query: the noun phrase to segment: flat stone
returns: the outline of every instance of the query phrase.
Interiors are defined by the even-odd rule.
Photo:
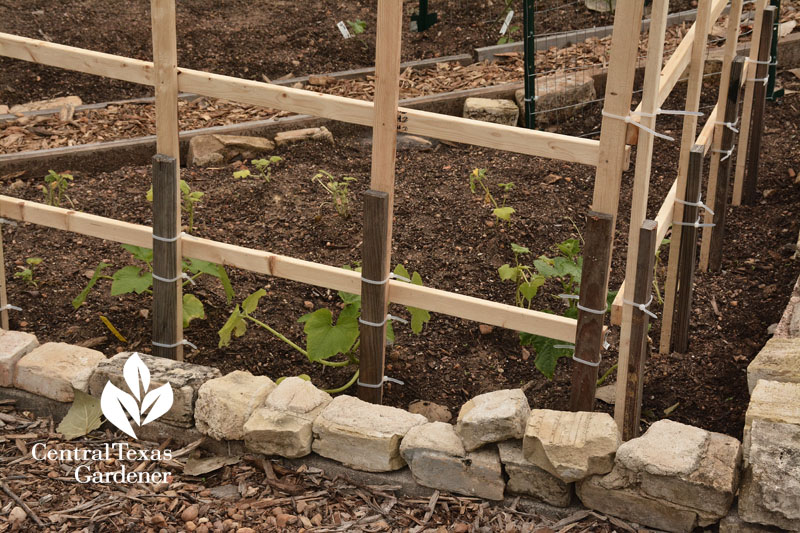
[[[14,387],[62,402],[71,402],[74,398],[73,388],[86,392],[90,377],[100,363],[106,361],[105,356],[101,352],[64,343],[47,343],[31,351],[17,362],[14,383]]]
[[[742,482],[739,493],[738,507],[739,517],[748,522],[774,526],[793,531],[800,531],[800,426],[793,424],[779,423],[754,418],[750,430],[750,440],[749,461],[744,470]]]
[[[535,118],[537,126],[546,126],[554,124],[572,117],[597,98],[593,75],[603,71],[598,68],[537,77],[536,82]],[[525,126],[524,95],[524,88],[515,92],[515,99],[521,111],[522,122]]]
[[[17,363],[21,358],[39,346],[36,336],[25,332],[8,330],[0,330],[0,387],[13,387],[14,375]]]
[[[234,371],[223,377],[209,380],[200,386],[195,406],[194,416],[197,428],[203,433],[218,440],[240,440],[244,438],[244,426],[254,410],[262,406],[267,397],[276,387],[274,382],[266,376],[253,376],[250,372]]]
[[[319,414],[332,400],[330,395],[318,389],[310,382],[297,377],[289,377],[282,381],[267,399],[264,407],[256,409],[244,426],[245,445],[250,450],[268,455],[278,455],[288,458],[302,457],[311,453],[313,422]]]
[[[42,110],[57,110],[64,107],[76,107],[82,105],[82,101],[80,97],[76,96],[57,97],[56,98],[25,103],[12,106],[8,112],[12,114]]]
[[[736,509],[734,508],[727,516],[720,521],[719,526],[719,533],[776,533],[782,531],[781,529],[773,527],[746,522],[740,518]]]
[[[332,134],[325,126],[314,128],[309,128],[280,132],[276,135],[274,140],[277,146],[283,146],[301,142],[316,141],[323,141],[331,143],[335,142]]]
[[[331,458],[355,469],[377,472],[401,469],[406,464],[399,452],[400,441],[412,427],[427,423],[425,417],[392,407],[371,404],[350,396],[343,395],[335,398],[326,406],[314,422],[312,427],[314,438],[312,446],[313,451],[324,457]]]
[[[452,414],[447,407],[428,401],[414,401],[409,406],[409,412],[415,414],[419,414],[426,417],[431,422],[442,422],[449,423],[452,418]]]
[[[521,389],[508,389],[481,394],[470,400],[462,406],[458,416],[456,430],[461,438],[467,451],[472,451],[486,444],[505,440],[522,438],[527,420],[530,413],[530,408],[524,393]]]
[[[434,422],[412,427],[403,439],[400,448],[400,452],[404,460],[408,463],[414,478],[419,484],[428,487],[491,500],[502,500],[505,486],[502,475],[502,469],[497,450],[491,447],[471,452],[466,452],[452,425],[440,422]]]
[[[522,451],[522,442],[518,440],[509,440],[498,443],[500,459],[508,476],[507,488],[509,492],[528,495],[552,505],[559,507],[567,507],[571,501],[574,487],[574,483],[566,483],[544,470],[526,460]]]
[[[224,157],[222,153],[224,145],[212,135],[196,135],[190,139],[187,157],[187,166],[192,167],[207,167],[217,165],[224,164]]]
[[[512,126],[516,126],[519,118],[519,109],[513,101],[509,100],[481,98],[476,98],[472,97],[466,99],[464,104],[463,113],[464,118]]]
[[[220,371],[215,368],[167,359],[146,354],[138,354],[142,361],[150,371],[150,389],[154,389],[166,383],[170,383],[173,393],[173,404],[170,410],[159,419],[160,422],[180,427],[189,428],[194,425],[194,408],[199,388],[207,381],[221,376]],[[122,352],[100,363],[91,378],[89,384],[89,394],[99,398],[108,381],[124,391],[129,391],[123,375],[123,367],[131,352]]]
[[[0,105],[0,114],[9,114],[9,107],[6,105]]]
[[[750,432],[753,421],[757,419],[767,421],[800,425],[800,383],[789,383],[759,380],[752,393],[746,414],[743,436],[743,449],[745,462],[749,459],[750,437]]]
[[[529,418],[523,440],[523,452],[526,459],[565,482],[577,481],[593,474],[602,474],[611,471],[614,463],[614,456],[621,441],[616,424],[611,416],[605,413],[567,412],[548,410],[532,410]]]
[[[747,377],[749,390],[751,395],[758,380],[800,383],[800,338],[781,338],[773,337],[768,340],[766,344],[749,365],[747,371]]]
[[[270,140],[263,137],[227,135],[196,135],[190,140],[187,161],[187,166],[205,167],[227,163],[236,158],[251,159],[274,150],[276,145]]]
[[[433,143],[426,138],[414,135],[404,134],[399,134],[397,138],[397,151],[428,151],[433,149]]]

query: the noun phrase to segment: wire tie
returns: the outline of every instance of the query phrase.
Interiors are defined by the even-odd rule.
[[[184,339],[176,343],[170,344],[161,343],[153,341],[151,343],[153,346],[165,348],[174,348],[181,345],[186,345],[190,346],[194,350],[198,350],[197,346],[185,339]]]
[[[631,124],[657,137],[670,141],[674,141],[674,138],[664,134],[659,133],[654,130],[647,127],[638,122],[631,119],[630,115],[626,116],[622,116],[610,114],[603,110],[602,114],[604,117],[616,119],[624,121],[626,123]]]
[[[716,149],[712,149],[712,152],[718,153],[725,154],[725,156],[719,159],[720,163],[721,162],[727,159],[733,155],[734,149],[732,146],[730,149],[726,150]]]
[[[751,63],[759,65],[767,65],[771,66],[777,64],[777,58],[773,57],[771,57],[767,60],[761,61],[747,57],[745,59],[746,64],[747,63]]]
[[[692,223],[690,222],[683,222],[673,221],[673,224],[681,226],[686,226],[698,228],[705,227],[713,227],[716,225],[712,223],[700,223],[700,217],[698,217],[696,221]]]
[[[604,315],[608,310],[608,306],[603,310],[592,309],[585,307],[578,303],[577,307],[579,310],[594,314],[600,315]],[[579,299],[579,295],[563,294],[559,294],[559,297],[563,299]]]
[[[373,322],[367,321],[359,317],[358,321],[362,324],[367,326],[374,327],[381,327],[385,325],[387,321],[391,320],[400,322],[404,324],[408,324],[408,321],[402,318],[388,314],[387,314],[383,321],[378,323],[379,322]]]
[[[182,274],[171,279],[162,277],[153,273],[152,278],[161,282],[170,283],[175,282],[181,279],[185,279],[189,281],[192,285],[196,285],[194,281],[185,271]]]
[[[18,311],[22,311],[22,308],[9,304],[3,305],[5,306],[0,307],[0,312],[10,310]]]
[[[387,376],[383,376],[381,383],[375,384],[364,383],[358,379],[357,384],[359,386],[369,388],[373,388],[377,389],[382,387],[384,383],[389,382],[395,383],[400,385],[404,385],[404,382],[398,379]]]
[[[678,203],[689,206],[697,207],[701,207],[707,211],[712,215],[714,215],[714,211],[710,209],[707,205],[703,203],[700,196],[697,202],[688,202],[684,200],[679,199],[675,199],[675,202]]]
[[[594,367],[599,367],[600,363],[602,360],[602,356],[600,353],[600,358],[597,362],[593,362],[587,361],[578,357],[573,354],[572,359],[576,362],[589,366]],[[576,346],[567,344],[562,345],[553,345],[553,348],[558,349],[567,349],[574,350]],[[603,344],[605,349],[610,345],[604,340]],[[606,337],[607,335],[609,330],[606,330]]]
[[[361,281],[369,284],[376,285],[383,285],[387,283],[391,279],[396,279],[407,282],[411,283],[411,280],[408,278],[394,273],[390,273],[388,277],[381,281],[370,280],[362,276]]]
[[[595,362],[591,362],[580,358],[573,355],[572,360],[578,363],[586,365],[592,367],[599,367],[600,364],[602,360],[602,355],[600,355],[599,361]]]
[[[763,78],[751,78],[746,80],[746,81],[751,82],[762,82],[766,86],[769,80],[769,76],[767,76]]]
[[[169,243],[178,241],[180,239],[184,236],[186,236],[186,232],[181,232],[176,236],[171,238],[167,238],[155,235],[154,233],[152,236],[153,240],[157,240],[157,241]]]
[[[720,125],[722,125],[728,128],[735,133],[739,133],[737,126],[739,120],[738,116],[735,122],[715,121],[715,124]]]
[[[623,299],[623,303],[630,305],[637,308],[641,311],[652,317],[654,319],[658,319],[657,315],[650,311],[648,308],[651,304],[653,300],[653,295],[651,294],[649,299],[647,303],[637,303],[631,300]]]

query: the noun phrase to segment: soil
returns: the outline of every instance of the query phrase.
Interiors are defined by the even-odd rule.
[[[265,76],[270,79],[344,70],[370,66],[375,62],[376,2],[343,2],[339,0],[322,0],[313,2],[225,0],[177,1],[178,62],[180,66],[262,81]],[[85,0],[38,0],[32,1],[8,0],[0,4],[0,31],[37,39],[145,60],[152,60],[149,2],[132,2],[121,5]],[[430,9],[439,13],[439,23],[423,33],[407,31],[411,16],[418,7],[417,2],[405,2],[403,60],[407,61],[472,52],[474,48],[496,44],[506,10],[506,2],[495,0],[442,0],[431,3]],[[90,103],[152,95],[149,88],[0,57],[0,68],[4,73],[4,82],[0,88],[0,103],[9,105],[73,94]],[[580,0],[543,0],[537,2],[536,33],[542,34],[611,24],[611,15],[589,11]],[[367,29],[358,37],[344,40],[336,27],[337,21],[365,20]],[[513,41],[521,39],[521,1],[509,0],[516,13],[511,25]],[[680,0],[669,5],[672,12],[692,9],[691,0]]]
[[[667,415],[672,419],[740,437],[747,403],[746,367],[768,338],[768,327],[779,320],[800,269],[791,258],[799,229],[800,187],[788,171],[800,169],[797,153],[797,92],[776,104],[768,104],[759,185],[762,197],[756,206],[729,209],[725,257],[722,272],[697,275],[689,354],[652,357],[647,366],[643,415],[648,424]],[[393,261],[421,274],[425,285],[513,304],[514,286],[499,279],[496,268],[512,260],[511,242],[530,247],[533,256],[554,254],[554,244],[576,236],[590,203],[594,182],[594,168],[479,148],[441,143],[431,151],[399,151],[397,165]],[[196,190],[205,192],[192,234],[335,266],[354,264],[361,256],[361,194],[369,186],[370,130],[338,123],[331,126],[336,144],[303,144],[278,149],[275,153],[285,159],[268,184],[259,179],[234,180],[231,175],[242,163],[219,169],[186,169],[181,176]],[[9,300],[24,311],[11,313],[11,328],[35,332],[41,341],[87,342],[105,353],[126,350],[149,351],[149,296],[109,296],[109,281],[102,280],[77,312],[70,303],[86,284],[91,271],[101,260],[120,268],[133,261],[118,245],[28,224],[3,227]],[[485,391],[525,386],[532,407],[562,409],[568,405],[570,362],[562,358],[551,382],[534,370],[533,357],[520,347],[516,332],[497,328],[483,335],[476,323],[435,314],[420,337],[403,327],[397,327],[397,342],[388,350],[386,372],[406,385],[387,384],[385,402],[402,408],[419,399],[444,404],[455,414],[464,401]],[[191,291],[205,303],[206,318],[192,323],[185,336],[200,349],[187,352],[187,361],[219,367],[224,372],[240,368],[275,378],[306,373],[321,387],[336,387],[348,381],[353,368],[322,368],[265,331],[252,327],[226,349],[217,348],[217,333],[232,309],[216,279],[200,278]],[[149,185],[149,168],[135,167],[92,176],[72,168],[75,179],[68,193],[77,210],[150,226],[152,209],[144,197]],[[336,311],[340,301],[333,291],[229,268],[238,302],[260,287],[268,291],[255,315],[300,344],[304,342],[299,316],[325,306]],[[517,210],[510,224],[497,225],[482,197],[469,193],[468,176],[473,168],[487,168],[493,194],[502,197],[497,183],[515,182],[506,202]],[[656,142],[649,211],[653,217],[674,177],[680,143]],[[337,176],[353,176],[351,217],[337,217],[321,187],[310,180],[321,167]],[[633,170],[624,174],[611,288],[622,282]],[[30,181],[4,185],[2,193],[41,202],[40,184]],[[547,284],[534,302],[535,309],[563,310],[555,284]],[[30,256],[45,259],[35,270],[36,287],[12,276]],[[659,118],[659,131],[680,135],[680,117]],[[118,342],[98,317],[103,314],[128,340]],[[614,346],[604,354],[601,374],[616,361]],[[578,119],[582,128],[598,117],[597,108]],[[703,107],[713,104],[714,84],[706,86]],[[788,74],[782,80],[786,88],[798,90],[800,83]],[[680,107],[683,97],[679,94],[667,101],[666,110]],[[650,335],[657,341],[660,331],[656,321]],[[394,315],[407,316],[403,308],[393,308]],[[611,411],[611,407],[597,401],[597,409]]]

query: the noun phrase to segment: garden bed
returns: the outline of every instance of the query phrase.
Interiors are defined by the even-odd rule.
[[[513,260],[511,242],[530,247],[532,259],[543,253],[553,257],[555,244],[576,237],[591,200],[594,178],[593,168],[484,149],[441,143],[430,151],[401,151],[398,156],[393,261],[420,272],[426,285],[513,304],[514,286],[499,279],[496,268]],[[649,423],[664,417],[668,407],[672,419],[740,437],[748,397],[745,369],[768,337],[767,328],[779,319],[798,274],[798,264],[791,259],[798,229],[800,187],[787,172],[800,166],[792,154],[797,142],[797,97],[793,94],[768,110],[759,188],[765,193],[758,205],[730,210],[723,273],[698,274],[691,334],[691,352],[683,356],[653,356],[647,367],[643,412]],[[340,125],[332,127],[336,144],[303,144],[275,150],[284,159],[269,184],[257,179],[235,180],[231,175],[240,167],[182,171],[183,180],[206,195],[197,208],[195,235],[337,266],[359,261],[361,237],[361,194],[368,186],[371,150],[369,129]],[[24,311],[11,313],[11,328],[35,332],[41,341],[83,342],[105,352],[149,349],[151,325],[147,312],[151,304],[149,296],[110,297],[108,281],[102,281],[77,312],[70,303],[87,283],[87,275],[101,260],[118,268],[131,264],[130,255],[117,245],[27,224],[3,226],[9,301]],[[565,409],[569,390],[569,361],[561,359],[552,382],[533,369],[534,354],[521,349],[515,332],[497,328],[484,335],[474,323],[435,314],[421,336],[413,336],[407,327],[397,327],[398,339],[387,355],[387,375],[406,381],[405,386],[387,385],[387,404],[403,407],[420,398],[456,409],[467,399],[490,390],[525,386],[532,407]],[[321,368],[265,331],[252,327],[226,349],[217,348],[218,332],[233,309],[217,280],[201,278],[192,292],[205,303],[206,319],[193,322],[185,334],[200,350],[187,352],[188,361],[216,366],[224,373],[238,368],[275,378],[306,373],[321,387],[336,387],[349,379],[353,369]],[[68,194],[78,210],[142,224],[151,224],[151,208],[144,196],[149,186],[149,167],[131,167],[95,176],[72,169],[76,179]],[[339,298],[331,291],[231,269],[237,302],[261,287],[268,291],[255,315],[300,344],[304,344],[299,316],[324,306],[338,312]],[[497,224],[481,196],[469,193],[468,177],[473,168],[487,168],[493,194],[502,197],[498,182],[515,182],[506,202],[517,210],[509,224]],[[354,176],[351,218],[337,217],[320,186],[310,181],[320,168],[339,176]],[[674,176],[678,144],[658,141],[653,166],[651,213],[657,209]],[[564,311],[557,285],[550,281],[534,300],[533,308]],[[30,180],[3,187],[4,194],[41,202],[39,183]],[[632,170],[624,176],[617,243],[625,242]],[[12,276],[29,256],[44,258],[35,271],[36,288]],[[614,255],[611,286],[618,287],[624,270],[624,248]],[[659,131],[679,132],[680,118],[662,117]],[[616,333],[611,334],[612,348],[604,354],[601,373],[614,364]],[[121,343],[109,331],[97,315],[104,315],[128,340]],[[785,87],[797,89],[798,83],[786,75]],[[650,337],[657,340],[660,324],[656,321]],[[680,93],[665,108],[678,107]],[[706,105],[714,102],[708,87]],[[611,407],[598,402],[598,408],[610,411]]]

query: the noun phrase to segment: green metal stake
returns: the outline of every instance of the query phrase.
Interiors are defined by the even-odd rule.
[[[419,8],[417,13],[411,16],[411,31],[423,32],[438,22],[438,14],[434,12],[432,13],[428,13],[428,0],[419,0]]]
[[[782,88],[776,91],[775,88],[776,83],[777,63],[778,37],[780,5],[780,0],[771,0],[770,4],[778,9],[773,26],[773,36],[771,46],[769,72],[767,88],[767,94],[766,99],[769,101],[775,101],[784,96],[784,91]]]
[[[524,62],[525,126],[530,129],[535,129],[535,84],[536,80],[535,57],[536,48],[535,43],[535,30],[534,26],[535,14],[535,0],[523,0]]]

